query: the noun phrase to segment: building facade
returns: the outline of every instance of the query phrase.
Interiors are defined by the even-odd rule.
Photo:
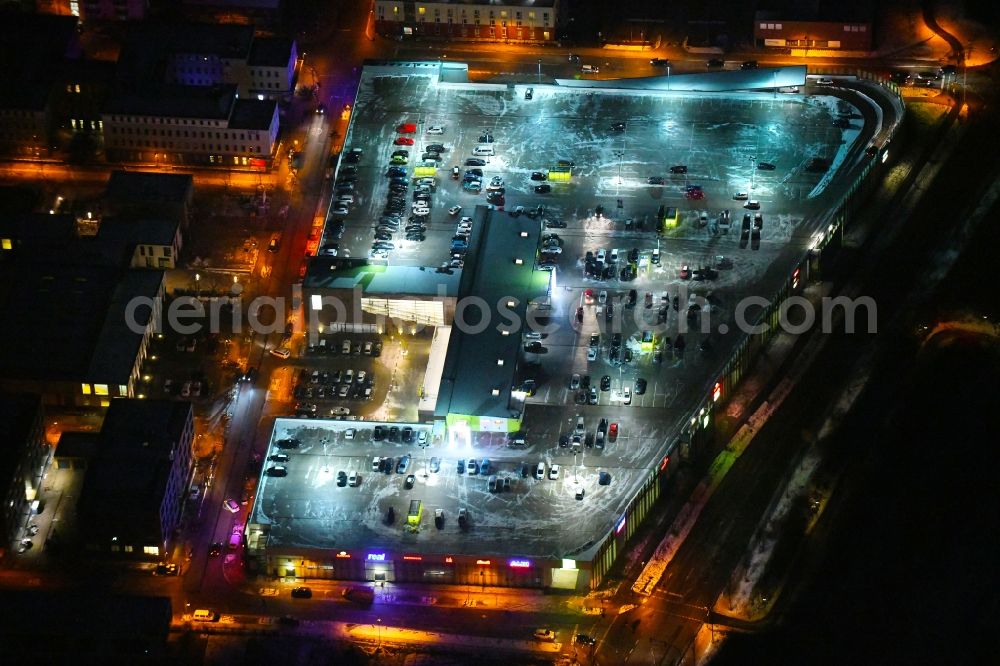
[[[461,2],[455,1],[417,2],[406,0],[375,0],[375,31],[390,37],[422,37],[458,40],[513,42],[555,42],[559,0],[511,0],[504,2]]]
[[[79,517],[84,526],[84,546],[90,552],[144,559],[158,559],[164,556],[180,523],[193,468],[192,445],[194,434],[193,410],[190,403],[165,400],[126,400],[114,400],[107,412],[101,431],[101,443],[87,469],[78,506]]]
[[[278,139],[279,117],[277,104],[272,100],[240,100],[233,85],[215,88],[184,86],[165,89],[159,96],[138,98],[124,94],[113,100],[103,115],[105,153],[109,161],[143,162],[157,164],[189,164],[234,167],[264,168],[270,165]]]
[[[77,16],[83,21],[116,21],[141,20],[145,18],[149,8],[149,0],[36,0],[37,10],[41,13]]]
[[[3,424],[5,435],[2,441],[3,449],[0,453],[0,486],[3,503],[0,509],[0,553],[13,546],[32,515],[32,506],[40,491],[41,480],[49,458],[49,448],[45,440],[42,401],[38,395],[26,394],[0,394],[0,420]]]
[[[755,16],[753,32],[756,46],[789,49],[823,49],[851,51],[871,51],[874,47],[873,25],[870,18],[860,18],[856,20],[834,20],[821,15],[802,15],[769,11],[758,11]]]

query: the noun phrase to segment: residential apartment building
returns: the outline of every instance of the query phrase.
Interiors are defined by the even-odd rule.
[[[109,161],[143,162],[155,164],[179,164],[239,167],[265,167],[269,165],[278,140],[279,118],[277,104],[272,100],[239,99],[234,85],[210,87],[165,85],[150,93],[134,93],[121,91],[110,100],[103,115],[105,153]]]
[[[405,0],[375,0],[375,27],[380,34],[392,37],[422,37],[461,40],[512,42],[551,42],[556,40],[556,24],[560,0],[512,0],[489,2],[466,2],[462,0],[441,0],[434,2],[424,2]]]
[[[291,95],[298,57],[296,42],[289,38],[256,36],[253,26],[241,25],[149,23],[132,27],[126,37],[119,63],[120,77],[129,86],[149,87],[149,82],[208,87],[235,85],[240,98],[282,99]]]
[[[40,491],[41,481],[49,456],[50,449],[45,440],[42,401],[38,395],[0,393],[0,421],[3,425],[3,436],[0,440],[0,498],[2,502],[0,509],[0,554],[15,545],[29,521],[33,512],[33,505]]]
[[[53,125],[52,90],[66,61],[80,58],[80,46],[76,29],[76,18],[68,16],[35,15],[0,11],[0,86],[3,90],[0,100],[0,154],[22,157],[47,157],[51,151]]]
[[[18,259],[0,264],[0,319],[18,324],[0,328],[0,391],[39,393],[45,404],[107,407],[115,397],[134,397],[142,394],[141,368],[149,354],[150,343],[160,324],[165,287],[164,274],[161,270],[135,269],[123,270],[115,266],[74,262],[72,257],[61,256],[48,259]]]
[[[193,409],[190,403],[165,400],[125,400],[114,400],[107,410],[95,456],[88,462],[77,508],[86,551],[143,559],[158,560],[167,553],[175,530],[179,527],[193,468],[192,445],[194,437]]]

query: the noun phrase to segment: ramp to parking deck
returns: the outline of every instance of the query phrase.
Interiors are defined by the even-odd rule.
[[[427,366],[420,392],[418,406],[418,412],[421,420],[428,420],[433,417],[437,401],[451,334],[451,326],[438,326],[434,330]]]
[[[599,90],[623,90],[695,92],[723,92],[739,90],[767,90],[784,87],[803,86],[806,81],[807,66],[790,66],[749,70],[722,71],[620,79],[555,79],[557,85],[569,88],[585,88]]]

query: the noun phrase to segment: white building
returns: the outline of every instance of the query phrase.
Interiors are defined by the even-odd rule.
[[[240,99],[234,85],[211,87],[189,86],[162,86],[153,94],[132,94],[123,92],[113,96],[102,115],[106,156],[109,161],[124,161],[160,164],[195,164],[237,167],[265,167],[269,165],[278,138],[279,120],[277,104],[272,100]]]

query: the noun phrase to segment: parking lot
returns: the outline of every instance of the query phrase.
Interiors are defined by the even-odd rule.
[[[859,110],[811,85],[802,94],[752,93],[706,95],[569,90],[537,85],[527,100],[523,88],[439,84],[426,76],[388,76],[365,70],[346,145],[357,150],[351,166],[350,203],[334,219],[344,220],[342,238],[327,237],[341,255],[372,256],[373,229],[390,197],[391,173],[396,173],[397,207],[403,220],[412,212],[417,168],[428,143],[443,144],[432,190],[417,221],[423,240],[406,240],[402,231],[384,226],[379,258],[396,265],[437,266],[456,258],[456,224],[490,196],[496,215],[531,214],[544,228],[539,268],[555,271],[554,287],[537,315],[546,331],[526,338],[517,380],[529,389],[523,427],[527,449],[510,449],[499,435],[476,433],[461,451],[434,439],[425,453],[400,444],[370,441],[373,423],[278,423],[274,437],[296,437],[303,441],[287,479],[268,479],[260,509],[282,543],[319,546],[431,544],[447,552],[498,551],[559,557],[611,528],[653,464],[658,461],[741,337],[733,319],[741,298],[772,294],[790,279],[792,268],[814,241],[824,191],[838,186],[837,166],[866,146],[869,137]],[[445,526],[408,533],[384,520],[390,505],[399,513],[417,492],[430,509],[444,510]],[[404,488],[403,475],[372,473],[371,458],[408,453],[420,458],[413,489]],[[482,475],[458,472],[458,460],[490,458],[497,476],[511,478],[510,491],[491,493]],[[536,480],[532,472],[539,461],[563,466],[559,480]],[[332,480],[341,469],[360,473],[360,488],[340,487]],[[470,540],[453,519],[460,508],[468,511],[476,539]],[[439,472],[424,472],[422,456],[441,458]],[[586,422],[577,448],[572,439],[579,416]],[[345,441],[339,433],[349,425],[359,429],[354,439]],[[598,484],[600,470],[610,473],[610,485]],[[482,191],[473,192],[465,183],[479,179]],[[607,436],[612,422],[620,433],[612,442]]]
[[[394,152],[405,149],[410,157],[399,167],[412,177],[427,144],[443,144],[438,170],[423,242],[394,238],[390,261],[397,264],[435,266],[448,257],[448,239],[458,219],[447,211],[455,204],[467,209],[486,202],[485,184],[495,175],[504,179],[505,209],[545,207],[547,217],[567,222],[567,234],[599,235],[643,228],[652,240],[660,206],[677,207],[681,222],[672,239],[709,240],[710,228],[693,223],[702,209],[714,218],[721,209],[742,210],[732,197],[735,192],[751,192],[769,221],[762,245],[788,242],[798,220],[812,212],[809,199],[825,175],[805,168],[814,157],[834,164],[839,150],[847,150],[860,133],[860,115],[844,108],[848,128],[834,126],[839,106],[835,98],[771,94],[701,97],[679,95],[594,93],[535,87],[532,101],[519,92],[434,86],[429,78],[365,76],[346,145],[363,150],[356,166],[357,174],[341,247],[353,256],[368,256],[373,238],[372,229],[390,195],[387,174]],[[483,192],[468,192],[450,173],[454,167],[483,169]],[[570,183],[531,180],[532,173],[557,169],[560,159],[573,163]],[[477,147],[493,146],[495,156],[482,156],[485,166],[465,167]],[[705,198],[688,200],[685,189],[700,184]],[[686,165],[687,174],[670,174],[669,166]],[[551,185],[551,192],[539,195],[533,189],[540,184]],[[393,144],[400,136],[415,141],[413,146]],[[664,185],[648,185],[649,177],[663,177]],[[402,134],[395,130],[409,123],[415,131]],[[443,134],[426,134],[429,127],[443,127]],[[759,170],[757,163],[773,164],[775,170]],[[611,130],[614,121],[624,123],[623,131]],[[599,205],[605,210],[600,219],[594,214]],[[493,142],[479,143],[488,132]]]
[[[623,490],[636,486],[648,474],[644,462],[660,446],[666,433],[654,421],[633,420],[602,450],[583,448],[574,456],[572,448],[536,441],[523,448],[509,448],[503,435],[483,435],[470,448],[436,438],[428,426],[420,424],[277,419],[268,455],[288,457],[267,461],[251,522],[269,525],[269,546],[349,549],[367,547],[400,548],[418,546],[429,551],[456,554],[486,552],[555,557],[584,545],[597,531],[618,518],[627,499]],[[407,529],[406,512],[411,499],[421,499],[424,511],[417,530]],[[477,468],[485,457],[490,461],[489,474],[468,473],[468,460],[475,459]],[[488,478],[511,479],[507,491],[489,492]],[[372,469],[375,458],[391,458],[391,471]],[[284,467],[288,476],[268,477],[269,467]],[[545,462],[545,478],[539,481],[534,475],[538,462]],[[402,429],[413,427],[413,442],[403,443]],[[400,457],[411,456],[405,473],[397,472]],[[463,508],[468,515],[465,529],[459,526],[458,515]],[[296,439],[295,448],[282,448],[278,440]],[[385,439],[373,441],[375,427],[385,430]],[[599,485],[600,470],[609,472],[608,485]],[[561,467],[557,479],[549,478],[553,462]],[[387,431],[395,426],[400,432],[393,443]],[[440,529],[435,522],[435,510],[444,512]],[[417,436],[426,431],[427,447],[421,447]],[[434,458],[439,463],[438,472],[431,471]],[[394,511],[394,521],[387,520],[390,506]],[[575,498],[579,489],[584,491],[583,501]],[[411,473],[413,488],[405,487]],[[353,473],[357,486],[349,485]]]

